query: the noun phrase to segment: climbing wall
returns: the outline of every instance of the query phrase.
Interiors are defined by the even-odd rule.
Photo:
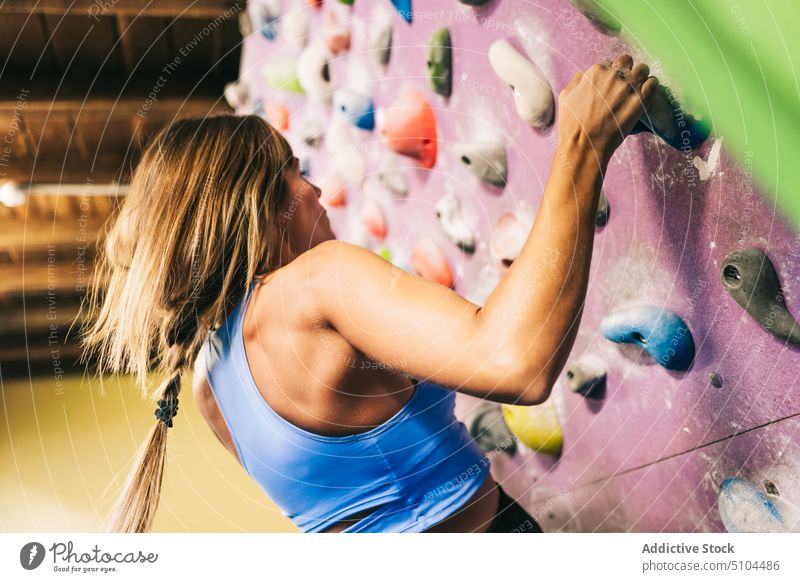
[[[800,316],[800,238],[776,209],[771,194],[758,189],[746,154],[741,165],[726,153],[724,135],[713,126],[713,116],[696,117],[655,56],[621,39],[578,1],[554,0],[545,3],[505,0],[354,1],[251,0],[240,22],[244,39],[240,80],[226,89],[226,97],[239,113],[258,113],[285,132],[311,181],[321,186],[336,237],[370,248],[401,267],[447,285],[474,302],[481,304],[520,249],[541,200],[555,146],[554,98],[576,71],[624,51],[647,63],[669,91],[660,95],[661,107],[628,138],[612,159],[605,182],[585,311],[570,361],[547,403],[531,408],[501,406],[460,395],[456,411],[492,459],[492,473],[548,531],[800,531],[800,462],[797,433],[800,411],[800,330],[791,315]]]

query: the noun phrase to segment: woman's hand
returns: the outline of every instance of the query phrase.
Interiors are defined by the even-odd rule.
[[[590,148],[601,161],[605,165],[652,101],[658,86],[658,79],[649,76],[649,67],[643,63],[634,64],[631,55],[623,54],[614,61],[596,64],[584,72],[578,72],[559,95],[558,126],[558,136],[560,145],[577,144]]]

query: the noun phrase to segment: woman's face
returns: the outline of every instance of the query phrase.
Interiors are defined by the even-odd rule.
[[[288,187],[289,195],[280,219],[286,224],[290,234],[292,247],[298,255],[324,241],[336,238],[332,230],[325,208],[320,204],[319,200],[321,193],[320,189],[307,181],[301,173],[299,159],[293,156],[290,164],[284,171],[284,178]]]

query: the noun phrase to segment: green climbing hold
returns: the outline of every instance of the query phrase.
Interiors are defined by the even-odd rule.
[[[452,48],[450,34],[448,28],[440,28],[433,33],[429,43],[427,66],[429,76],[433,90],[438,94],[448,98],[451,94],[452,90]]]

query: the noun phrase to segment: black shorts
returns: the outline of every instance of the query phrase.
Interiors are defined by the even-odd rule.
[[[500,494],[497,512],[495,517],[486,533],[543,533],[542,529],[532,516],[531,516],[513,499],[498,485],[498,489]]]

